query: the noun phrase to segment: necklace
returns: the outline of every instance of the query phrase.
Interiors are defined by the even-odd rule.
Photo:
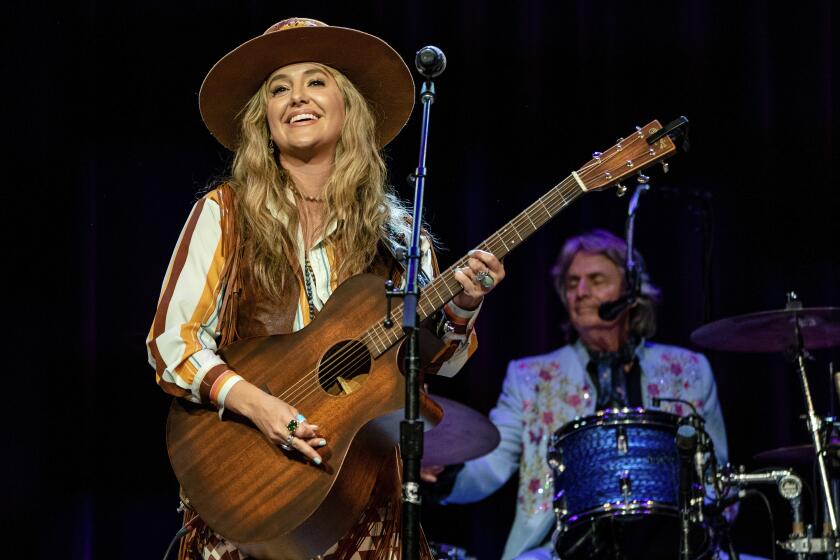
[[[305,281],[304,286],[308,304],[310,321],[315,318],[316,312],[314,301],[313,288],[312,284],[313,284],[315,276],[313,271],[307,254],[305,254],[304,279]]]
[[[325,199],[322,197],[314,197],[302,194],[297,188],[296,186],[292,184],[291,187],[295,195],[307,201],[312,202],[322,203]]]

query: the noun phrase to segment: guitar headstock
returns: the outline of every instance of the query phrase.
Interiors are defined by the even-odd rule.
[[[671,155],[676,151],[676,147],[668,135],[663,135],[651,144],[648,144],[648,138],[660,131],[663,127],[655,120],[638,129],[626,138],[620,139],[614,146],[603,152],[595,152],[592,159],[579,169],[576,174],[579,186],[585,191],[599,190],[610,186],[633,174],[640,172],[658,161],[662,161]]]

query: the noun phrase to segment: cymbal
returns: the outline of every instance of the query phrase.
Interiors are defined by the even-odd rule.
[[[786,465],[810,465],[815,459],[814,445],[810,444],[803,444],[773,449],[761,452],[753,456],[754,460],[763,464]],[[832,444],[827,447],[828,458],[836,461],[840,455],[840,445]]]
[[[484,415],[460,403],[435,395],[428,395],[443,408],[444,417],[438,425],[424,434],[424,448],[422,466],[459,464],[486,454],[495,449],[500,440],[499,430]]]
[[[786,465],[793,464],[799,465],[811,463],[815,457],[813,444],[802,444],[763,451],[753,456],[753,459],[758,462],[764,464]]]
[[[691,334],[691,341],[700,346],[716,350],[743,352],[783,352],[796,343],[795,322],[798,321],[805,349],[810,350],[840,346],[840,308],[831,307],[776,310],[753,313],[722,319],[700,327]]]

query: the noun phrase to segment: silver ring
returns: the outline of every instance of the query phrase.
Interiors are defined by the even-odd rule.
[[[280,442],[279,445],[283,450],[288,451],[292,451],[293,449],[294,448],[285,442]]]
[[[484,289],[490,289],[494,284],[494,280],[492,276],[486,271],[481,271],[475,275],[476,282],[480,284]]]

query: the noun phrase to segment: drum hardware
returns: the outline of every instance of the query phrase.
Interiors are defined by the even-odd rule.
[[[624,504],[626,508],[629,508],[631,503],[630,495],[632,490],[632,484],[629,471],[625,470],[620,473],[619,478],[619,489],[624,499]],[[626,446],[624,452],[626,454]]]
[[[679,466],[680,524],[680,543],[679,556],[680,560],[690,560],[693,556],[690,539],[693,496],[694,492],[693,475],[695,474],[693,466],[693,457],[697,449],[698,441],[697,430],[688,423],[684,423],[678,428],[675,440],[680,461]]]
[[[801,331],[796,321],[795,328],[797,335],[797,345],[794,350],[794,359],[805,399],[807,414],[806,424],[812,438],[817,464],[822,496],[830,525],[832,538],[835,552],[840,553],[840,530],[837,519],[837,511],[829,480],[826,462],[826,450],[823,444],[820,432],[822,425],[822,420],[816,415],[807,378],[805,366],[805,351],[803,345]]]
[[[840,529],[838,525],[837,501],[833,493],[826,458],[831,446],[824,444],[821,433],[827,420],[820,418],[815,412],[805,365],[809,350],[840,346],[840,307],[805,308],[795,292],[789,292],[784,310],[755,313],[720,320],[703,326],[693,332],[690,339],[696,344],[716,350],[750,352],[782,352],[793,363],[800,385],[806,407],[805,422],[812,443],[808,447],[816,463],[820,496],[827,521],[825,543],[813,543],[809,535],[801,536],[801,513],[794,513],[794,517],[799,516],[792,540],[786,541],[782,547],[798,555],[816,553],[817,549],[829,551],[834,557],[840,557]],[[840,390],[840,378],[833,377],[834,385]],[[769,453],[775,455],[784,450],[777,450]]]
[[[796,554],[797,560],[803,560],[811,555],[820,554],[827,554],[834,555],[836,550],[834,544],[833,539],[827,537],[815,538],[809,534],[813,532],[813,528],[809,525],[808,536],[793,538],[783,541],[778,542],[778,545],[784,550],[791,553]]]
[[[628,451],[628,445],[626,428],[623,426],[619,426],[616,430],[616,448],[619,454],[626,455]]]

